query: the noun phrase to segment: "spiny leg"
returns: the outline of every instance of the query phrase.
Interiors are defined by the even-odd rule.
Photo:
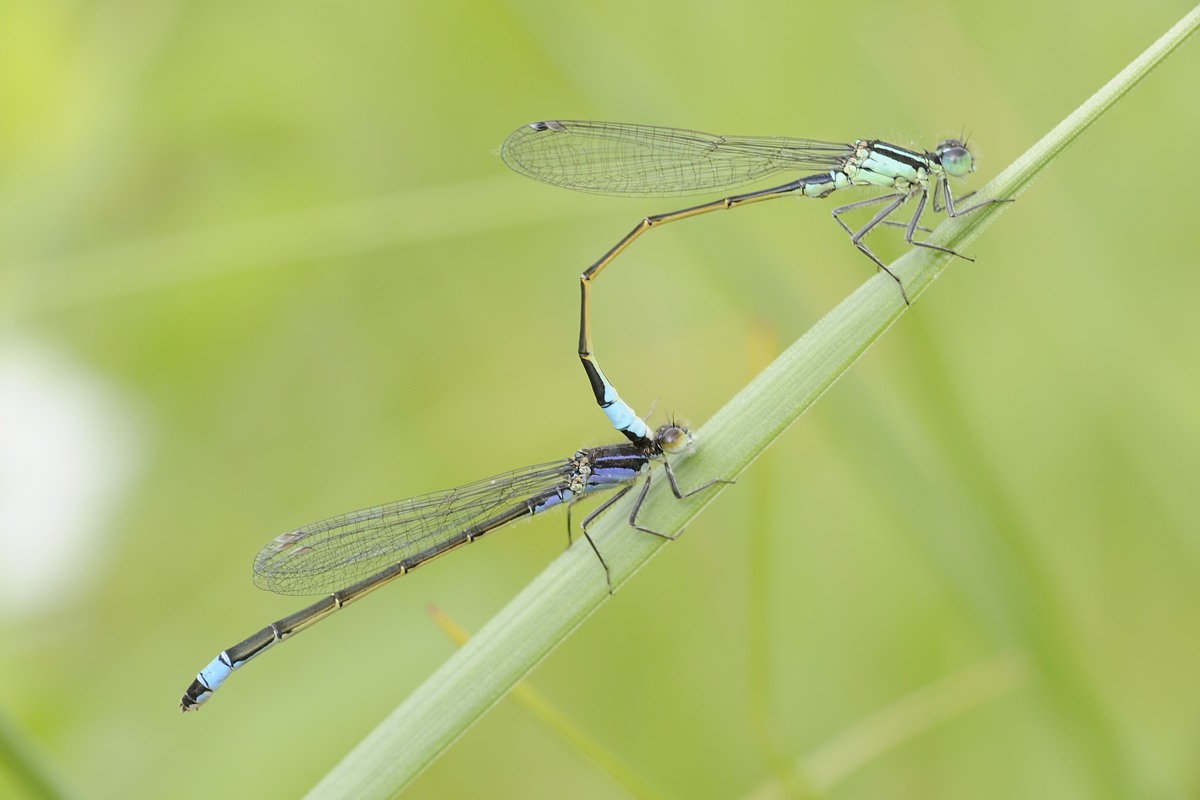
[[[835,219],[850,236],[853,244],[896,281],[906,304],[910,304],[905,288],[899,278],[862,243],[862,238],[877,225],[897,225],[905,228],[905,241],[910,245],[936,250],[973,262],[974,259],[949,248],[913,239],[917,230],[927,233],[933,232],[919,225],[929,195],[929,191],[920,191],[917,208],[907,224],[886,219],[913,195],[883,195],[836,208],[832,212]],[[939,178],[932,191],[935,212],[946,211],[949,218],[963,215],[994,202],[1007,202],[1003,200],[985,201],[955,212],[948,182],[943,178]],[[878,213],[859,231],[853,233],[839,216],[845,212],[888,200],[894,200]],[[939,188],[945,199],[946,205],[944,209],[938,207]]]
[[[932,207],[935,213],[941,213],[945,212],[946,208],[944,201],[939,205],[939,198],[945,191],[934,191],[932,194]],[[957,198],[959,202],[964,201],[978,193],[975,191],[971,191]]]
[[[849,236],[853,237],[855,233],[840,217],[844,213],[888,201],[899,199],[901,203],[909,195],[901,193],[892,193],[873,196],[868,198],[834,208],[831,213],[835,220]],[[888,213],[883,215],[885,217],[896,209],[892,208]],[[875,223],[870,225],[873,227]]]
[[[900,279],[861,241],[873,228],[882,223],[904,203],[909,198],[909,194],[886,194],[834,208],[831,212],[835,220],[850,237],[852,244],[895,281],[906,304],[910,304],[905,287]],[[844,213],[888,200],[892,201],[872,217],[868,223],[856,232],[847,226],[840,215]]]
[[[630,485],[624,487],[614,495],[606,500],[584,518],[580,527],[586,539],[605,570],[609,593],[613,592],[610,569],[588,531],[588,526],[601,514],[629,493],[634,486]],[[639,525],[636,521],[647,496],[651,483],[651,477],[648,473],[634,503],[627,521],[630,526],[641,532],[647,533],[673,542],[682,532],[670,535]],[[686,492],[681,491],[669,462],[664,460],[664,468],[667,475],[669,484],[675,497],[681,500],[707,489],[716,484],[731,484],[737,481],[722,479],[713,479],[696,488]]]
[[[717,484],[721,484],[730,485],[736,483],[736,480],[716,478],[711,479],[703,484],[686,492],[681,492],[672,467],[669,461],[663,460],[664,470],[667,477],[669,485],[675,497],[681,500],[692,496]]]
[[[638,524],[636,521],[649,490],[651,483],[651,479],[648,473],[646,479],[640,492],[634,503],[627,521],[629,525],[639,531],[650,534],[657,537],[671,541],[675,541],[682,532],[682,531],[672,535],[657,531]]]
[[[949,248],[923,241],[916,241],[913,237],[919,220],[923,212],[928,196],[927,192],[921,192],[918,202],[916,211],[907,227],[904,240],[911,245],[931,249],[949,254],[974,263],[974,259]],[[938,191],[936,185],[934,191]]]
[[[589,524],[598,516],[626,495],[632,489],[632,485],[624,487],[611,497],[606,500],[583,519],[580,526],[584,536],[604,569],[609,593],[613,592],[610,569],[587,529]]]
[[[676,540],[681,535],[682,530],[674,535],[666,534],[638,524],[637,519],[650,487],[651,475],[647,474],[646,480],[631,510],[628,520],[629,525],[639,531],[672,541]],[[664,469],[672,492],[677,499],[682,500],[692,496],[717,484],[732,484],[737,481],[717,478],[710,480],[700,486],[685,492],[681,492],[669,461],[664,460]]]
[[[566,505],[566,516],[568,540],[568,549],[573,543],[572,511],[573,503],[568,502]]]
[[[939,179],[940,186],[936,183],[932,191],[934,211],[940,213],[944,210],[948,218],[955,218],[963,216],[993,203],[1012,202],[1012,199],[993,199],[984,201],[956,211],[948,180],[943,177]],[[976,260],[972,257],[966,256],[954,250],[922,241],[915,241],[913,237],[920,215],[923,210],[927,195],[923,193],[918,204],[918,210],[908,225],[905,238],[907,242],[915,246],[925,247],[947,253],[971,262]],[[945,204],[942,208],[938,208],[938,202],[939,193],[944,196]],[[960,200],[972,196],[975,191],[963,196]]]
[[[960,210],[954,208],[954,199],[951,192],[949,181],[943,180],[944,209],[950,219],[963,216],[988,205],[998,203],[1014,202],[1016,198],[995,198],[982,201]],[[973,191],[966,194],[958,199],[963,202],[977,193]],[[938,212],[944,210],[937,207],[937,194],[935,186],[934,197],[934,210]]]
[[[906,230],[909,224],[910,223],[893,220],[884,220],[879,224],[887,226],[896,227]],[[927,234],[932,233],[932,229],[921,226],[918,226],[914,229]]]
[[[805,186],[818,180],[828,181],[827,175],[799,179],[780,186],[734,196],[672,212],[646,217],[581,275],[581,300],[578,354],[597,403],[615,428],[636,444],[647,447],[651,442],[652,433],[649,427],[619,395],[596,361],[591,335],[590,312],[590,289],[592,281],[636,239],[651,228],[702,214],[780,197],[804,190]]]

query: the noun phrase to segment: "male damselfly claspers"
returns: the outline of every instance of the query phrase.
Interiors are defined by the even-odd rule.
[[[329,518],[278,536],[262,549],[254,561],[254,581],[258,587],[282,594],[330,593],[314,604],[273,623],[221,653],[199,673],[180,700],[181,710],[188,711],[207,701],[231,673],[266,650],[357,599],[438,556],[512,522],[579,499],[595,491],[620,489],[585,517],[580,527],[604,569],[611,590],[609,569],[587,529],[593,519],[626,495],[641,475],[646,478],[628,516],[628,524],[638,530],[668,539],[675,538],[636,523],[650,485],[650,464],[661,459],[672,493],[681,500],[724,480],[715,479],[687,492],[680,490],[667,456],[684,454],[693,442],[690,433],[679,424],[661,426],[647,444],[623,443],[579,450],[571,458],[530,466],[451,489]]]
[[[503,161],[517,172],[552,185],[589,193],[646,196],[677,196],[729,190],[785,171],[822,170],[779,185],[645,218],[582,274],[579,355],[598,403],[612,424],[633,442],[648,442],[651,429],[615,391],[595,360],[590,331],[590,282],[640,235],[652,227],[710,212],[786,196],[824,198],[839,190],[859,186],[891,190],[884,194],[834,208],[831,214],[861,252],[895,280],[906,303],[909,299],[901,281],[864,243],[864,236],[880,224],[902,226],[909,245],[929,248],[971,260],[948,248],[913,239],[929,197],[935,211],[955,218],[999,200],[988,200],[956,210],[948,178],[962,178],[974,170],[974,160],[964,141],[948,138],[929,153],[869,139],[840,143],[781,137],[718,136],[696,131],[644,125],[588,121],[556,120],[528,123],[512,133],[499,150]],[[874,205],[883,205],[866,224],[854,231],[842,218],[844,213]],[[888,218],[913,197],[917,199],[916,210],[906,223]]]

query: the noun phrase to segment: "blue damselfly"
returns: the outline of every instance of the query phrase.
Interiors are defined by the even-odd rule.
[[[681,500],[724,480],[715,479],[689,491],[680,491],[668,457],[685,454],[693,439],[682,425],[671,424],[660,427],[646,444],[628,442],[578,450],[572,457],[526,467],[451,489],[336,516],[277,536],[262,549],[254,561],[254,581],[258,587],[286,595],[329,593],[321,600],[264,628],[222,652],[199,673],[180,699],[183,712],[202,705],[235,670],[280,642],[374,590],[442,554],[473,541],[505,525],[561,505],[569,506],[592,492],[619,489],[583,519],[580,527],[603,567],[611,589],[609,569],[587,528],[593,519],[631,491],[640,476],[645,478],[628,516],[628,524],[638,530],[668,539],[675,538],[638,524],[637,517],[650,486],[650,465],[661,460],[672,493]]]

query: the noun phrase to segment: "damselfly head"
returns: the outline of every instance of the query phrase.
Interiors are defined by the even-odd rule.
[[[654,442],[663,453],[670,455],[679,454],[688,451],[694,442],[694,438],[685,426],[672,422],[658,428],[655,434]]]
[[[948,139],[939,143],[936,149],[935,154],[947,175],[958,178],[964,177],[974,170],[974,164],[973,157],[963,141],[956,139]]]

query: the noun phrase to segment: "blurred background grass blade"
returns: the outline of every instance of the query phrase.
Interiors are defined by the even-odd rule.
[[[6,714],[0,714],[0,771],[11,784],[14,795],[42,800],[64,800],[78,795],[67,789],[63,776],[56,773],[44,757],[35,751],[37,747],[29,739],[24,730],[14,725]]]
[[[793,768],[793,775],[803,776],[804,784],[798,791],[787,780],[767,783],[745,796],[747,800],[771,800],[775,798],[824,796],[842,782],[865,768],[870,762],[951,720],[1007,693],[1022,687],[1030,678],[1027,660],[1019,653],[1003,653],[938,681],[898,700],[887,707],[855,723],[852,727],[798,759]]]

